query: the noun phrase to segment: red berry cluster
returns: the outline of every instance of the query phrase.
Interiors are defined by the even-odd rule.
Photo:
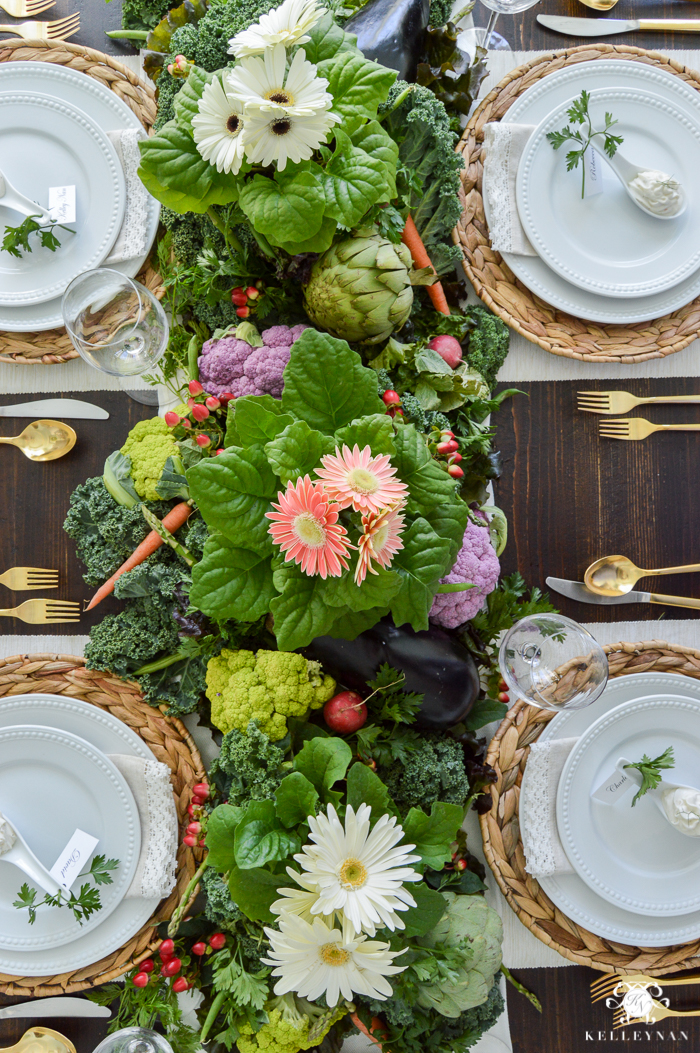
[[[382,400],[387,407],[386,414],[392,417],[399,416],[403,416],[403,410],[400,405],[401,399],[400,395],[394,389],[387,389],[382,396]]]
[[[247,319],[253,312],[260,297],[263,293],[262,283],[258,281],[257,285],[245,287],[240,286],[232,289],[231,294],[231,301],[235,305],[237,316],[243,319]]]
[[[508,692],[508,685],[505,680],[501,679],[499,683],[499,692],[497,696],[498,701],[502,703],[508,704],[510,700]]]
[[[203,832],[202,820],[206,820],[206,813],[203,807],[210,793],[210,788],[207,783],[201,782],[194,785],[191,801],[187,809],[188,814],[191,820],[187,827],[186,833],[182,842],[189,847],[193,848],[197,846],[204,847],[205,842],[202,836]]]
[[[187,400],[188,414],[182,417],[174,411],[168,411],[164,416],[165,423],[173,430],[177,439],[193,438],[197,445],[215,455],[223,453],[224,449],[222,445],[226,423],[227,404],[236,396],[228,392],[218,396],[208,395],[199,381],[190,381],[188,386],[189,396]]]
[[[465,472],[458,466],[463,457],[459,452],[459,444],[452,431],[446,429],[441,431],[434,427],[429,438],[428,443],[433,457],[444,465],[449,475],[455,479],[462,479]]]
[[[179,950],[172,939],[164,939],[161,944],[158,953],[161,960],[160,970],[156,974],[156,962],[151,958],[142,961],[131,981],[136,988],[143,988],[148,985],[153,973],[157,980],[171,979],[173,991],[181,994],[194,986],[193,974],[198,968],[190,969],[191,959],[185,950]],[[219,932],[211,935],[207,943],[200,939],[191,946],[190,953],[198,957],[220,950],[225,946],[227,939],[225,934]]]

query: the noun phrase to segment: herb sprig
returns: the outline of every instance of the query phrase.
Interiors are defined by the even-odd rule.
[[[29,239],[32,234],[38,233],[41,241],[41,245],[54,253],[61,243],[54,233],[56,228],[62,229],[74,234],[74,230],[62,224],[52,222],[48,223],[36,222],[42,216],[38,214],[34,216],[29,216],[17,227],[6,227],[0,251],[5,251],[17,258],[21,258],[23,251],[33,252]]]
[[[638,770],[642,776],[642,783],[632,801],[632,808],[636,803],[648,790],[656,787],[662,779],[661,770],[673,768],[675,763],[673,747],[668,747],[662,754],[652,760],[645,753],[639,762],[626,764],[623,767]]]
[[[17,898],[13,903],[14,908],[28,910],[30,925],[34,924],[38,907],[45,905],[58,908],[67,907],[72,911],[75,918],[80,925],[102,907],[99,890],[96,886],[112,884],[112,873],[119,865],[118,859],[106,859],[105,855],[96,855],[88,870],[82,875],[94,879],[95,887],[88,882],[81,885],[78,895],[60,890],[54,895],[45,892],[44,899],[37,901],[38,891],[26,883],[22,885]]]
[[[611,134],[608,130],[618,123],[611,113],[605,112],[605,128],[596,130],[593,129],[589,112],[590,93],[583,89],[579,98],[575,99],[567,111],[571,123],[587,127],[582,130],[574,130],[568,125],[560,131],[550,132],[545,136],[555,150],[568,142],[576,143],[577,148],[571,150],[566,154],[567,171],[571,171],[584,161],[585,155],[595,135],[604,135],[604,150],[608,157],[612,158],[624,140],[622,136]],[[581,198],[585,193],[585,164],[582,164],[582,183]]]

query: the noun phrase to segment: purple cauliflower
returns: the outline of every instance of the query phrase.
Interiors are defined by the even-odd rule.
[[[200,381],[207,393],[218,396],[228,392],[236,397],[268,394],[276,398],[281,397],[283,386],[283,371],[289,361],[291,346],[308,326],[301,323],[291,328],[284,325],[274,326],[262,331],[263,347],[255,347],[233,334],[205,342],[198,360]]]
[[[485,597],[497,586],[500,570],[499,560],[491,543],[487,526],[477,526],[470,520],[467,525],[462,545],[451,571],[440,579],[441,583],[472,583],[477,587],[463,591],[436,595],[429,616],[440,625],[446,628],[456,628],[475,616],[482,606]]]

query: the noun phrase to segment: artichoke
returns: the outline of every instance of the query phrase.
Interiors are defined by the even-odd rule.
[[[402,244],[394,245],[377,234],[351,237],[332,246],[314,263],[309,281],[304,290],[306,312],[312,322],[334,336],[352,342],[373,344],[384,340],[407,321],[413,303],[411,260],[410,250]]]

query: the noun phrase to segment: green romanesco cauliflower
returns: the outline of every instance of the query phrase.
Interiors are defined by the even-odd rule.
[[[254,1034],[250,1025],[243,1025],[243,1035],[237,1039],[239,1053],[297,1053],[302,1050],[307,1050],[318,1045],[336,1021],[348,1013],[348,1004],[343,1002],[333,1009],[324,1009],[292,994],[288,994],[274,999],[266,1005],[269,1022]]]
[[[292,652],[260,650],[255,653],[245,650],[234,651],[225,649],[218,656],[210,659],[207,668],[207,696],[211,703],[211,720],[224,734],[234,729],[246,731],[251,720],[255,720],[259,729],[272,741],[280,741],[287,733],[286,717],[303,717],[309,709],[320,709],[334,694],[336,683],[329,675],[324,674],[319,663]]]
[[[155,488],[161,476],[167,459],[178,454],[178,448],[169,428],[162,417],[155,417],[150,419],[139,421],[129,433],[125,443],[120,452],[131,459],[131,473],[137,493],[146,500],[157,501],[159,496]]]

